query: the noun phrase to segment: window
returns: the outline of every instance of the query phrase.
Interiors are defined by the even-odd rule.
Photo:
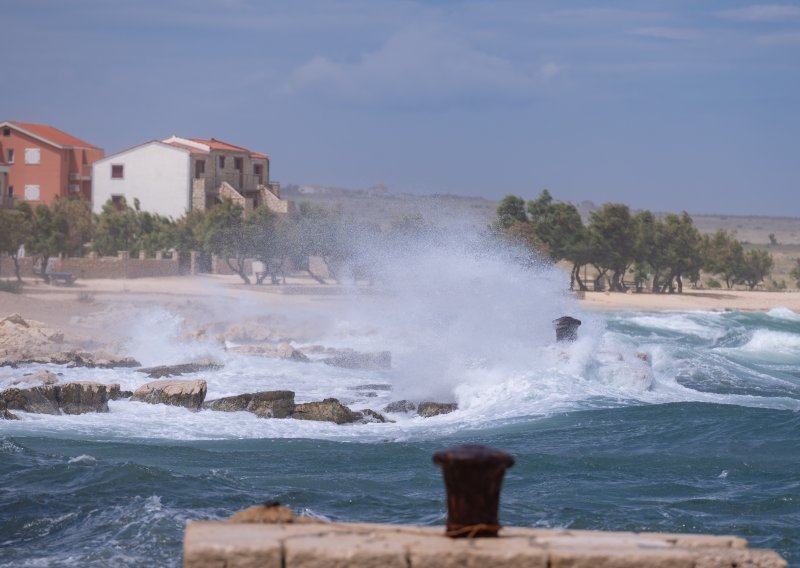
[[[9,198],[13,198],[14,192],[14,188],[13,186],[9,186],[8,189],[8,196]]]
[[[7,152],[7,163],[12,164],[14,163],[14,150],[12,149],[8,149]]]
[[[80,191],[80,185],[78,184],[69,184],[69,191],[74,193]]]
[[[225,156],[219,156],[218,159],[219,169],[224,169],[225,167]]]
[[[11,131],[10,127],[4,127],[3,130],[3,136],[6,137],[10,136],[11,132]]]
[[[238,157],[234,157],[234,166],[235,170],[240,171],[242,171],[243,167],[243,158]]]
[[[199,160],[199,159],[195,161],[195,179],[199,179],[205,176],[205,160]]]
[[[40,200],[40,185],[25,185],[24,196],[26,201],[36,201]]]
[[[262,167],[264,167],[260,164],[254,164],[253,169],[254,169],[254,173],[257,177],[258,176],[262,175],[263,171]]]
[[[36,165],[40,164],[40,148],[25,148],[25,164]]]
[[[124,165],[115,164],[111,166],[111,179],[124,179]]]

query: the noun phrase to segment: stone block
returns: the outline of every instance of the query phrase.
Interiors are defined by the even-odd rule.
[[[189,522],[186,528],[184,540],[184,568],[283,568],[281,540],[276,537],[270,538],[269,525],[231,524],[220,522]]]
[[[285,538],[285,568],[347,568],[351,567],[368,568],[409,568],[406,559],[406,550],[402,544],[379,533],[369,535],[328,533],[324,534]]]

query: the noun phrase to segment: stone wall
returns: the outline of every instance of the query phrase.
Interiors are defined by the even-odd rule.
[[[627,568],[653,566],[664,568],[735,567],[786,568],[787,564],[775,551],[748,548],[746,540],[737,537],[678,534],[554,530],[506,527],[497,538],[453,539],[444,536],[444,527],[335,523],[243,523],[204,521],[188,523],[184,540],[184,568],[207,568],[227,566],[257,566],[281,568],[352,567],[413,568],[417,567],[456,568],[470,567],[539,568]]]
[[[93,253],[86,257],[80,258],[64,258],[57,271],[71,273],[78,279],[108,278],[112,279],[121,278],[130,278],[176,276],[180,274],[178,258],[163,258],[163,254],[157,254],[156,258],[143,257],[131,259],[126,251],[122,251],[116,257],[99,257]],[[14,278],[14,264],[11,258],[4,254],[0,258],[0,278]],[[27,257],[20,259],[21,277],[26,278],[38,278],[33,269],[34,258]]]

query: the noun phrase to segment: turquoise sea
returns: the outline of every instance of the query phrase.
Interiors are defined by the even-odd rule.
[[[198,375],[209,380],[209,399],[242,392],[291,388],[300,402],[334,396],[353,408],[383,408],[390,400],[456,400],[460,410],[430,419],[394,414],[395,423],[338,426],[326,423],[259,419],[249,413],[191,412],[184,409],[124,401],[110,402],[110,413],[67,416],[21,415],[22,420],[0,422],[0,567],[180,565],[183,525],[191,519],[220,519],[252,504],[276,500],[302,512],[331,520],[442,525],[446,516],[441,475],[430,459],[434,451],[464,443],[479,443],[510,452],[517,460],[505,479],[500,516],[502,524],[533,527],[728,534],[743,536],[754,547],[774,548],[796,567],[800,559],[800,316],[784,308],[766,312],[585,313],[562,290],[561,276],[543,271],[532,295],[529,277],[494,279],[483,257],[481,278],[467,278],[478,265],[443,271],[433,282],[410,275],[415,284],[386,298],[359,299],[344,308],[322,303],[317,312],[331,315],[329,327],[315,329],[328,345],[348,345],[361,350],[390,348],[394,368],[384,371],[338,369],[323,364],[261,359],[203,347],[226,362],[222,371]],[[197,355],[202,346],[172,342],[180,323],[174,314],[155,308],[130,322],[130,350],[146,364],[171,363]],[[130,389],[146,380],[133,370],[57,369],[65,380],[80,379],[117,382]],[[550,321],[567,312],[584,320],[576,343],[555,344]],[[0,369],[0,384],[22,370]]]

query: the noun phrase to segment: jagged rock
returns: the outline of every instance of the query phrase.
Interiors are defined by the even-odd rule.
[[[100,351],[95,353],[91,353],[83,351],[71,350],[53,354],[46,362],[58,364],[64,364],[70,368],[80,367],[95,368],[129,368],[141,366],[141,363],[131,357],[119,357]]]
[[[189,363],[173,365],[159,366],[136,369],[140,372],[145,373],[151,378],[157,378],[182,375],[188,373],[211,370],[217,370],[223,367],[223,363],[215,359],[210,358],[206,358],[195,361]]]
[[[386,350],[381,352],[368,353],[352,352],[345,352],[330,358],[324,359],[322,362],[328,365],[350,369],[382,370],[391,368],[391,353]]]
[[[255,393],[249,393],[208,401],[203,404],[204,409],[229,412],[236,411],[249,411],[263,418],[287,418],[291,416],[295,408],[294,397],[295,393],[291,391],[264,391]]]
[[[42,386],[56,384],[59,380],[57,374],[44,370],[40,370],[35,372],[24,375],[11,381],[10,385],[15,386],[23,384],[29,384],[37,386]]]
[[[251,507],[237,512],[229,518],[227,522],[234,523],[296,523],[301,524],[320,523],[321,521],[312,517],[295,515],[293,511],[289,507],[283,506],[276,502],[269,502],[264,504]]]
[[[420,402],[417,408],[417,414],[423,417],[430,417],[442,414],[450,413],[457,410],[457,404],[455,403]]]
[[[272,345],[248,345],[233,347],[230,350],[243,355],[253,355],[271,358],[287,359],[297,361],[308,362],[309,358],[300,351],[295,349],[287,343],[283,343],[276,346]]]
[[[0,399],[0,419],[9,420],[18,420],[18,417],[12,413],[8,411],[7,404],[6,400]]]
[[[361,423],[380,423],[395,422],[388,419],[381,414],[373,410],[369,409],[364,409],[358,412],[362,415]]]
[[[329,398],[319,402],[313,402],[300,404],[296,405],[292,417],[301,420],[329,421],[338,424],[352,423],[359,421],[363,417],[358,413],[354,412],[334,398]]]
[[[67,414],[81,414],[91,412],[108,412],[109,389],[108,385],[91,382],[72,382],[60,386],[58,394],[58,400],[60,409]],[[112,385],[118,388],[120,385]]]
[[[60,330],[51,328],[40,322],[32,320],[26,320],[18,314],[13,314],[0,319],[0,365],[9,366],[15,366],[20,362],[24,362],[31,357],[41,357],[61,348],[64,341],[64,335]]]
[[[92,412],[108,412],[108,401],[113,387],[119,388],[119,385],[108,385],[92,382],[73,382],[62,385],[50,385],[34,387],[26,389],[11,388],[0,393],[0,398],[7,409],[36,413],[57,415],[62,412],[66,414],[80,414]]]
[[[109,385],[109,400],[114,400],[127,399],[133,397],[133,391],[121,390],[120,385],[118,384]]]
[[[200,408],[205,398],[207,391],[207,384],[205,380],[198,379],[196,380],[168,380],[154,381],[141,386],[133,393],[132,400],[154,404],[164,404],[188,408],[196,410]]]
[[[637,358],[645,362],[649,362],[649,355],[645,352],[637,352],[636,355]]]
[[[389,403],[383,410],[390,413],[407,413],[416,411],[417,407],[415,403],[407,400],[402,400]]]

